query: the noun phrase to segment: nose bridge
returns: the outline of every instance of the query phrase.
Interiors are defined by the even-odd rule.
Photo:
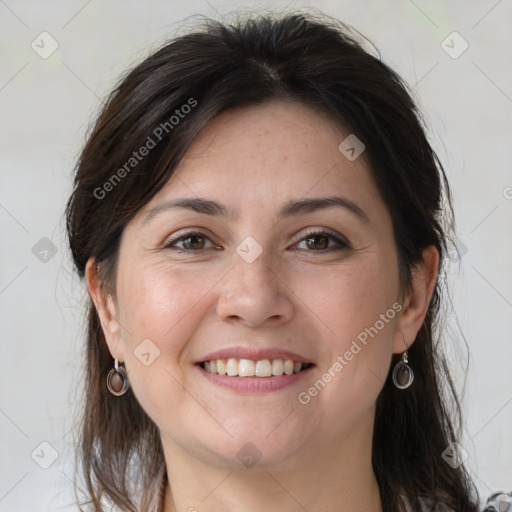
[[[218,314],[222,317],[237,317],[253,326],[265,321],[267,318],[274,317],[288,318],[292,311],[292,304],[284,286],[273,264],[274,260],[271,249],[265,248],[251,237],[247,237],[239,244],[233,256],[232,267],[221,286],[221,292],[218,305]]]
[[[259,292],[267,293],[277,291],[278,286],[276,282],[276,273],[272,266],[273,259],[270,248],[263,246],[252,237],[247,237],[237,246],[233,259],[232,279],[236,288],[240,291],[245,288],[254,295]]]

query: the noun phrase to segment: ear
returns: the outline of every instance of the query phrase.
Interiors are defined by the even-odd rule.
[[[402,353],[413,344],[426,316],[430,302],[436,283],[438,274],[439,256],[437,249],[433,246],[429,246],[422,252],[422,260],[412,270],[412,281],[410,293],[405,297],[401,314],[397,324],[397,330],[393,346],[393,353]]]
[[[123,346],[121,342],[121,327],[118,318],[118,314],[114,299],[110,294],[106,294],[102,288],[98,273],[97,265],[94,259],[90,258],[87,263],[85,271],[87,288],[98,314],[103,332],[110,352],[113,358],[117,358],[120,362],[124,362],[124,353]]]

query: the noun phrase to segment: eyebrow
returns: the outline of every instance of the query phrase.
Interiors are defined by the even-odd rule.
[[[338,207],[344,208],[366,223],[370,222],[366,213],[354,202],[346,198],[339,196],[328,196],[330,197],[306,198],[298,200],[292,200],[284,204],[279,211],[279,215],[282,219],[298,216],[298,215],[311,213],[329,208]],[[177,208],[186,209],[201,214],[220,217],[233,218],[234,216],[233,212],[223,205],[212,200],[201,198],[177,198],[157,205],[148,211],[141,225],[143,225],[147,223],[162,212]]]

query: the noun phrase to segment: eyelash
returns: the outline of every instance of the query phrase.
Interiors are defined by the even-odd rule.
[[[316,251],[312,249],[306,252],[310,252],[326,253],[351,248],[350,244],[345,240],[329,230],[317,230],[310,228],[302,238],[297,243],[297,244],[302,242],[309,238],[316,236],[326,236],[338,244],[338,247],[330,248]],[[210,240],[205,234],[199,231],[187,230],[178,238],[171,240],[164,245],[164,248],[173,249],[173,245],[178,242],[180,242],[192,237],[197,236]],[[205,249],[196,250],[177,248],[182,252],[189,253],[199,252]]]

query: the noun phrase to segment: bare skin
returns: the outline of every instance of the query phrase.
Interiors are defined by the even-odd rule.
[[[297,102],[275,102],[221,114],[200,134],[171,179],[125,228],[121,242],[115,297],[102,295],[92,258],[87,266],[87,286],[98,310],[110,353],[126,365],[131,385],[140,404],[160,429],[169,478],[164,505],[164,512],[220,512],[278,510],[283,512],[382,511],[380,492],[370,463],[376,401],[390,368],[391,354],[404,352],[413,342],[425,316],[437,276],[438,254],[434,247],[425,249],[423,263],[414,270],[412,291],[401,289],[390,214],[373,181],[364,153],[351,162],[337,148],[347,135],[328,118]],[[278,390],[242,392],[213,383],[198,364],[212,351],[236,348],[287,349],[315,365],[292,383]],[[288,201],[337,196],[356,204],[363,214],[337,206],[281,218],[278,210]],[[179,208],[161,209],[144,222],[149,210],[170,200],[184,197],[214,200],[233,212],[232,217],[214,216]],[[145,338],[161,351],[150,365],[142,364],[135,351]],[[383,325],[353,357],[345,356],[364,329]],[[307,392],[331,367],[331,379],[317,394]],[[327,234],[310,235],[308,228],[315,232],[329,231],[349,243],[341,246]],[[262,250],[251,263],[242,257],[241,247],[252,253]],[[332,370],[339,356],[345,362],[341,371]],[[183,232],[185,227],[201,233],[191,237]],[[251,465],[243,456],[248,454],[257,462]]]

